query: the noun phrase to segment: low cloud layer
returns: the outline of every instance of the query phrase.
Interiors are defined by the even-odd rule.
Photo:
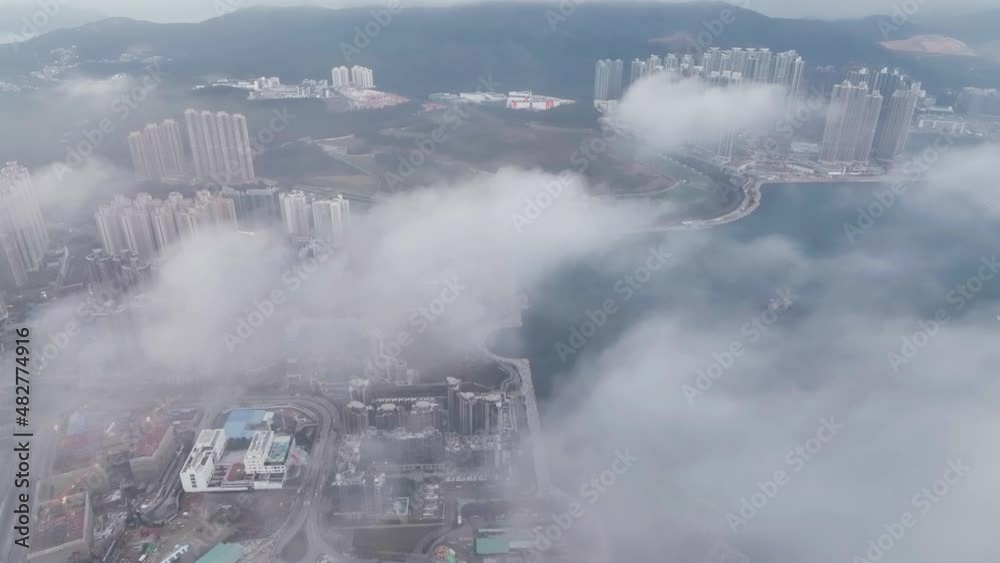
[[[675,149],[685,143],[718,143],[720,137],[727,131],[755,128],[766,128],[778,118],[783,108],[783,96],[777,88],[767,85],[749,84],[741,88],[713,88],[698,78],[676,80],[667,73],[659,73],[641,80],[630,87],[618,107],[617,118],[623,126],[633,131],[645,143],[661,150]]]
[[[998,549],[989,527],[1000,500],[992,478],[1000,465],[992,431],[998,429],[995,338],[1000,266],[995,260],[996,214],[990,207],[997,147],[940,150],[926,182],[885,203],[874,194],[849,190],[831,197],[830,213],[803,230],[803,239],[826,236],[820,246],[782,234],[777,223],[800,218],[778,217],[773,232],[748,234],[736,226],[636,237],[656,221],[651,205],[594,200],[580,177],[511,169],[393,196],[359,219],[355,235],[341,253],[305,258],[288,251],[277,233],[207,233],[174,249],[141,301],[114,321],[72,298],[45,310],[35,323],[57,351],[45,360],[48,377],[127,378],[134,384],[221,380],[243,370],[338,344],[341,336],[329,331],[292,331],[295,325],[359,318],[389,338],[403,331],[419,332],[412,314],[450,291],[448,307],[425,321],[432,328],[418,345],[439,351],[443,362],[474,352],[512,309],[517,292],[537,296],[530,313],[571,330],[572,311],[582,320],[609,298],[619,309],[601,329],[616,334],[574,346],[575,365],[567,368],[545,409],[545,437],[555,484],[573,498],[626,451],[637,460],[588,506],[621,560],[704,559],[719,549],[777,563],[813,560],[931,563],[947,559],[988,561]],[[774,95],[765,89],[741,93],[740,101],[696,83],[647,80],[632,88],[622,105],[622,119],[659,149],[708,140],[725,127],[750,127],[773,115]],[[857,239],[848,239],[841,223],[878,201],[884,208]],[[587,286],[593,278],[610,278],[610,284],[577,292],[547,289],[558,278]],[[119,173],[92,163],[88,184],[66,183],[83,191]],[[44,195],[54,188],[44,172],[37,177]],[[771,195],[766,187],[760,213],[767,213]],[[871,540],[884,556],[868,556]]]

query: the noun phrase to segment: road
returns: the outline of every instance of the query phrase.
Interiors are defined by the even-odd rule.
[[[323,554],[335,554],[338,550],[328,544],[323,534],[322,521],[325,498],[322,494],[330,468],[335,466],[338,440],[334,434],[339,415],[336,407],[324,398],[285,397],[279,400],[316,413],[320,416],[320,423],[308,464],[301,479],[300,493],[295,500],[288,519],[274,535],[273,558],[279,559],[280,555],[294,538],[303,530],[308,546],[305,561],[313,561]],[[274,398],[263,399],[273,404]]]

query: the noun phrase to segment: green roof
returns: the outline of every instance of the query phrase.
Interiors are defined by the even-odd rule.
[[[475,550],[477,555],[487,555],[506,554],[510,552],[509,542],[505,539],[491,538],[477,538],[475,542]]]
[[[237,543],[220,543],[215,546],[200,558],[196,560],[196,563],[235,563],[241,557],[241,545]]]

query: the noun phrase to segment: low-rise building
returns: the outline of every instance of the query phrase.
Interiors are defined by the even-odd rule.
[[[216,466],[222,458],[226,442],[225,432],[221,429],[207,429],[201,431],[188,457],[180,474],[183,489],[187,492],[202,492],[208,489],[213,476],[216,470]]]
[[[35,537],[27,557],[28,563],[65,563],[78,560],[86,561],[92,558],[94,523],[94,515],[89,494],[84,492],[43,503],[38,510],[35,527]]]

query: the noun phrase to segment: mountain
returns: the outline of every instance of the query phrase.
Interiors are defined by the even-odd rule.
[[[875,65],[900,65],[918,76],[926,65],[925,84],[960,85],[969,80],[967,70],[892,52],[879,45],[880,39],[854,23],[773,18],[726,4],[706,2],[684,4],[644,3],[599,4],[587,2],[560,19],[556,4],[494,3],[448,7],[404,7],[383,25],[377,23],[372,12],[386,9],[263,8],[247,9],[195,24],[158,24],[117,18],[50,32],[26,43],[18,53],[0,53],[0,73],[24,73],[37,67],[50,50],[75,45],[82,60],[115,60],[124,52],[161,55],[171,60],[164,66],[173,78],[197,81],[203,76],[224,74],[239,77],[279,75],[285,82],[328,77],[331,66],[358,64],[374,68],[376,86],[417,98],[439,91],[473,90],[492,78],[500,90],[531,89],[545,94],[583,99],[591,95],[594,60],[606,57],[628,59],[664,52],[697,52],[711,46],[757,46],[779,50],[796,49],[805,57],[810,67],[864,63]],[[1000,80],[1000,72],[990,67],[988,81]],[[100,72],[116,72],[115,65],[103,65]],[[374,37],[364,34],[366,24]]]

